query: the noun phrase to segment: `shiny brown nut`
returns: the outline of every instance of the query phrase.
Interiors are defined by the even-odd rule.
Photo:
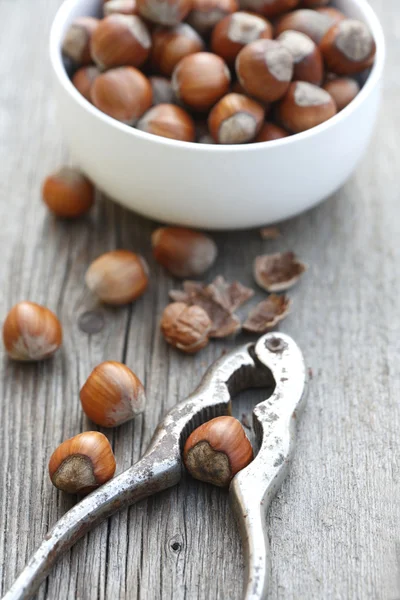
[[[209,342],[209,334],[212,328],[212,323],[206,311],[198,305],[188,306],[184,303],[178,302],[174,302],[166,307],[163,313],[160,326],[163,335],[167,342],[174,347],[184,352],[191,354],[195,353],[205,347]]]
[[[81,94],[87,101],[91,102],[91,90],[93,83],[96,78],[100,73],[99,69],[94,66],[87,66],[79,69],[74,75],[72,79],[72,83]]]
[[[120,14],[133,15],[138,13],[137,9],[136,0],[109,0],[104,4],[103,13],[105,17],[109,16],[112,14]]]
[[[10,358],[19,361],[37,361],[49,358],[56,352],[61,345],[62,341],[62,328],[58,319],[54,313],[47,308],[32,302],[24,301],[16,304],[9,312],[3,324],[3,342],[7,353]]]
[[[164,77],[156,76],[152,76],[148,78],[152,88],[153,102],[153,106],[160,104],[175,104],[177,100],[173,90],[172,85],[170,80]]]
[[[242,9],[252,11],[256,13],[261,14],[267,17],[274,17],[278,15],[292,10],[298,6],[300,0],[240,0],[240,5]]]
[[[51,212],[58,217],[72,219],[80,217],[87,213],[91,208],[94,202],[95,192],[93,184],[77,169],[72,167],[64,166],[56,172],[51,174],[45,179],[42,190],[43,201]]]
[[[215,27],[212,33],[211,42],[211,51],[222,57],[230,66],[234,65],[235,59],[242,48],[246,45],[258,39],[273,39],[273,28],[270,22],[261,16],[246,12],[237,12],[223,18]]]
[[[281,43],[275,40],[258,40],[245,46],[239,53],[236,59],[235,67],[237,76],[239,81],[248,94],[262,101],[271,102],[278,100],[286,93],[293,75],[293,71],[294,65],[292,55]]]
[[[318,85],[322,84],[324,73],[324,66],[322,56],[318,47],[310,37],[300,32],[292,30],[288,30],[281,33],[278,39],[289,51],[292,55],[294,63],[294,67],[293,80],[304,81]]]
[[[329,6],[321,6],[323,7],[316,8],[316,11],[321,14],[329,17],[333,20],[332,25],[338,22],[347,18],[344,13],[333,7]]]
[[[79,65],[87,65],[92,63],[92,59],[90,49],[91,39],[100,22],[98,19],[91,17],[79,17],[69,27],[65,35],[62,46],[62,51],[63,55],[69,58],[75,63]]]
[[[104,434],[96,431],[89,431],[80,434],[63,442],[53,453],[49,462],[49,476],[54,486],[67,493],[85,495],[107,482],[113,477],[116,467],[116,461],[110,443]]]
[[[146,19],[157,24],[167,26],[174,26],[183,21],[191,9],[192,4],[192,0],[137,0],[137,5],[139,13]]]
[[[172,78],[172,86],[177,98],[193,109],[200,111],[205,111],[209,109],[224,95],[228,92],[230,83],[230,73],[228,68],[224,61],[218,56],[214,54],[204,52],[200,52],[188,56],[182,59],[175,68]]]
[[[105,253],[92,262],[87,271],[85,277],[85,281],[87,286],[103,303],[111,305],[121,305],[129,303],[140,297],[146,290],[148,286],[148,267],[144,259],[140,256],[132,252],[124,250],[116,250]]]
[[[317,86],[306,82],[296,82],[291,84],[288,92],[279,104],[278,111],[279,119],[285,129],[297,133],[310,129],[326,121],[335,115],[337,111],[335,103],[329,93]]]
[[[100,110],[106,114],[120,121],[129,125],[133,125],[152,105],[152,89],[149,80],[138,70],[133,67],[120,67],[108,71],[98,76],[95,80],[92,87],[91,94],[93,104]]]
[[[272,141],[284,138],[289,136],[289,133],[284,129],[273,123],[269,122],[265,122],[261,128],[258,134],[254,140],[254,142],[261,142]]]
[[[100,69],[107,69],[120,66],[129,66],[138,67],[144,63],[149,55],[151,46],[151,36],[145,24],[140,17],[135,15],[113,14],[102,20],[92,37],[91,44],[91,53],[93,60]]]
[[[216,142],[220,144],[236,144],[247,143],[253,140],[262,126],[264,115],[264,110],[263,106],[251,99],[243,95],[231,93],[222,98],[212,109],[209,115],[208,122],[210,132]]]
[[[373,37],[367,25],[363,22],[349,19],[344,19],[330,28],[321,41],[320,46],[321,51],[328,69],[338,75],[349,75],[358,73],[372,65],[376,50],[376,45]]]
[[[333,98],[337,106],[337,110],[340,111],[346,107],[359,93],[360,89],[358,82],[353,79],[344,77],[342,78],[338,78],[327,82],[323,87]]]
[[[160,104],[149,109],[141,118],[137,124],[137,129],[159,136],[177,140],[191,142],[195,141],[195,124],[191,116],[183,109],[173,104]]]
[[[184,57],[204,49],[204,42],[197,32],[189,25],[185,23],[181,23],[172,28],[158,28],[153,31],[152,39],[151,66],[157,71],[169,77],[178,63]]]
[[[156,260],[173,275],[180,278],[193,277],[198,277],[210,268],[215,261],[217,256],[217,247],[214,241],[208,236],[200,232],[184,228],[176,227],[162,227],[154,231],[152,235],[152,241],[153,253]]]
[[[208,34],[219,21],[227,15],[231,14],[238,10],[238,5],[236,0],[192,0],[192,8],[187,19],[188,23],[197,31],[202,35]]]
[[[301,32],[307,35],[318,45],[325,34],[336,21],[330,16],[326,14],[322,14],[316,11],[309,9],[298,9],[281,17],[276,24],[275,29],[275,34],[277,37],[284,31],[289,30],[293,30]]]

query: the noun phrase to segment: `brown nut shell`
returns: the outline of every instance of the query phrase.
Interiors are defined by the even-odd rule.
[[[324,75],[324,66],[321,52],[318,47],[309,36],[297,31],[292,30],[288,30],[281,33],[278,39],[289,51],[292,55],[294,63],[294,67],[293,80],[306,81],[315,85],[321,85]]]
[[[341,77],[325,83],[323,87],[332,97],[336,104],[338,112],[342,110],[349,104],[350,104],[359,93],[360,89],[358,82],[353,79],[345,77]]]
[[[175,302],[167,306],[163,313],[160,325],[162,333],[167,342],[174,347],[186,353],[192,354],[197,352],[206,346],[209,342],[209,333],[212,328],[212,323],[206,311],[198,305],[189,306],[180,302]]]
[[[57,351],[62,342],[62,328],[58,319],[54,313],[47,308],[32,302],[24,301],[15,305],[9,312],[3,324],[3,340],[6,351],[10,358],[20,361],[37,361],[49,358]]]
[[[222,98],[213,108],[209,115],[208,122],[210,132],[216,142],[220,144],[236,144],[247,143],[253,140],[262,126],[265,112],[263,106],[251,99],[243,95],[231,93]]]
[[[290,300],[284,295],[270,294],[267,299],[261,302],[251,310],[246,320],[243,324],[243,330],[252,333],[262,334],[270,331],[290,313]]]
[[[132,67],[120,67],[105,72],[98,76],[95,80],[92,87],[91,94],[93,104],[100,110],[106,114],[128,125],[132,125],[152,106],[152,90],[150,82],[139,70]]]
[[[109,16],[112,14],[119,14],[134,15],[138,13],[137,7],[136,0],[109,0],[104,4],[103,13],[105,17]]]
[[[333,99],[328,92],[312,84],[305,82],[296,82],[291,84],[288,92],[279,104],[278,109],[279,119],[284,128],[294,133],[298,133],[312,128],[326,121],[335,115],[337,111],[335,103]]]
[[[137,5],[139,13],[146,19],[157,24],[167,26],[174,26],[183,21],[191,9],[192,4],[192,0],[137,0]]]
[[[239,81],[248,94],[262,101],[269,102],[273,102],[284,96],[288,89],[293,75],[293,61],[292,54],[279,41],[266,39],[264,40],[258,40],[247,45],[240,51],[236,59],[235,68]]]
[[[301,32],[308,36],[318,45],[328,30],[336,22],[331,16],[309,9],[299,9],[282,16],[275,25],[275,34],[277,37],[284,31],[289,30],[293,30]]]
[[[97,488],[111,479],[115,473],[116,463],[110,443],[104,434],[94,431],[89,431],[80,434],[63,442],[53,453],[49,462],[49,475],[54,486],[67,493],[85,495]]]
[[[91,40],[94,33],[98,28],[100,21],[93,17],[79,17],[70,25],[65,35],[62,45],[62,53],[76,64],[84,66],[92,63],[92,59],[90,50]]]
[[[236,0],[192,0],[192,8],[187,19],[188,23],[197,31],[202,35],[207,35],[222,18],[237,11],[238,7]]]
[[[259,286],[269,292],[280,292],[288,290],[296,284],[306,269],[306,265],[299,260],[293,252],[286,252],[284,253],[278,253],[261,255],[255,258],[253,269],[254,278]]]
[[[325,35],[321,41],[320,46],[321,51],[328,69],[338,75],[350,75],[358,73],[372,65],[376,50],[376,45],[373,37],[367,25],[363,22],[349,19],[345,19],[335,24]]]
[[[137,123],[137,128],[142,131],[163,137],[182,141],[195,142],[195,124],[191,116],[184,109],[172,104],[160,104],[148,110]]]
[[[96,78],[100,73],[99,69],[97,67],[90,65],[79,69],[72,78],[72,83],[81,94],[87,101],[91,102],[91,91],[93,83]]]
[[[56,172],[47,177],[44,182],[42,191],[43,201],[51,212],[58,217],[70,219],[77,218],[87,213],[91,208],[94,202],[95,191],[92,183],[78,170],[72,167],[64,166]]]
[[[181,23],[172,28],[159,28],[155,29],[152,35],[152,41],[151,64],[155,70],[169,77],[178,63],[184,57],[204,49],[204,42],[197,32],[187,23]]]
[[[113,361],[106,361],[97,366],[90,375],[80,391],[80,398],[83,410],[89,419],[102,427],[114,427],[122,424],[134,418],[143,412],[145,404],[145,392],[142,384],[135,374],[124,364]]]
[[[240,0],[240,5],[241,9],[252,11],[256,13],[261,14],[267,17],[275,17],[278,15],[285,13],[294,9],[299,5],[299,0]]]
[[[128,66],[139,67],[144,63],[149,55],[151,47],[151,36],[145,24],[140,17],[133,15],[118,14],[118,13],[109,16],[103,19],[92,36],[91,45],[91,53],[93,60],[100,69],[107,69],[120,66]]]
[[[152,240],[153,252],[155,259],[173,275],[180,278],[193,277],[197,277],[201,275],[210,268],[216,259],[218,250],[216,245],[212,238],[200,232],[184,228],[174,227],[163,227],[154,231],[152,235]]]
[[[93,261],[86,273],[85,280],[88,287],[100,300],[106,304],[115,305],[121,305],[132,302],[143,294],[146,290],[148,286],[148,268],[146,263],[142,257],[132,252],[125,250],[116,250],[105,253]]]
[[[227,16],[220,21],[218,23],[213,30],[211,40],[211,51],[220,56],[231,66],[233,66],[236,58],[241,49],[246,45],[258,39],[273,39],[273,28],[270,22],[262,16],[247,12],[241,11]]]
[[[230,416],[221,416],[211,420],[194,430],[188,438],[184,446],[183,457],[186,468],[194,478],[221,487],[226,487],[237,473],[248,465],[253,459],[253,450],[241,424],[238,420]]]
[[[199,52],[185,57],[178,64],[174,70],[172,77],[172,84],[174,92],[179,99],[193,109],[200,111],[207,111],[223,96],[228,92],[231,79],[229,70],[222,58],[214,54],[203,52]]]
[[[269,122],[265,122],[262,126],[258,134],[254,140],[254,142],[263,142],[272,141],[284,138],[289,136],[289,134],[286,130],[279,126],[273,123]]]

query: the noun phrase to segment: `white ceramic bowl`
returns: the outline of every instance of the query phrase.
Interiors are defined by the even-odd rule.
[[[384,37],[379,21],[366,0],[337,0],[336,6],[349,16],[366,22],[374,35],[377,47],[375,64],[365,85],[355,100],[334,118],[309,131],[278,141],[234,146],[205,145],[171,140],[142,132],[120,123],[97,110],[79,94],[70,81],[63,65],[60,48],[65,33],[70,23],[78,16],[98,14],[101,0],[66,0],[59,10],[52,27],[50,45],[51,62],[56,76],[59,116],[73,159],[99,188],[122,205],[154,219],[176,224],[213,229],[231,229],[258,226],[286,219],[311,207],[329,196],[344,184],[365,152],[375,123],[379,103],[385,51]]]

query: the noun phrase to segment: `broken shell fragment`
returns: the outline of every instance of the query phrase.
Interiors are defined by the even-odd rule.
[[[280,253],[268,254],[259,256],[255,259],[253,271],[254,277],[259,286],[269,292],[278,292],[287,290],[296,284],[300,277],[306,270],[306,265],[299,260],[293,252]]]
[[[265,333],[273,328],[289,314],[290,302],[286,295],[271,294],[267,299],[258,304],[255,308],[251,310],[242,328],[247,332],[264,334]]]

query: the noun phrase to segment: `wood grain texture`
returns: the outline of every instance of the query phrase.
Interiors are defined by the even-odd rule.
[[[383,110],[370,150],[350,182],[336,196],[310,212],[282,225],[283,237],[276,241],[262,241],[257,231],[215,235],[221,252],[213,272],[252,285],[250,262],[260,252],[294,249],[311,267],[293,294],[293,313],[281,327],[301,345],[312,373],[308,405],[299,428],[298,446],[291,474],[274,501],[269,519],[273,566],[270,600],[357,600],[397,600],[400,596],[400,416],[399,390],[400,372],[400,219],[398,174],[400,170],[400,90],[398,72],[400,10],[397,0],[370,0],[384,21],[389,48]],[[145,415],[107,434],[113,445],[120,472],[139,458],[162,414],[190,392],[209,364],[225,349],[245,339],[215,342],[196,357],[185,357],[166,347],[158,331],[158,321],[174,282],[152,261],[149,239],[155,224],[138,217],[100,197],[92,216],[73,224],[60,223],[48,216],[39,199],[42,177],[68,158],[55,113],[47,51],[47,33],[60,0],[0,0],[0,35],[3,50],[0,60],[0,160],[2,167],[0,213],[0,314],[2,318],[15,302],[26,299],[46,304],[61,317],[65,334],[63,350],[51,361],[38,365],[18,365],[2,359],[0,379],[0,588],[4,593],[49,528],[75,502],[52,489],[47,474],[47,461],[53,449],[64,439],[91,427],[80,411],[78,391],[93,367],[104,359],[124,360],[143,379],[149,398]],[[243,576],[241,546],[227,502],[226,492],[186,479],[178,487],[121,512],[84,539],[60,562],[37,596],[42,600],[143,599],[184,600],[240,599]],[[104,251],[120,247],[142,252],[149,261],[153,280],[149,292],[132,306],[115,310],[98,306],[83,285],[84,273],[91,260]],[[105,324],[97,334],[88,335],[79,328],[80,315],[92,310]],[[235,409],[239,416],[262,398],[259,392],[240,396]]]

